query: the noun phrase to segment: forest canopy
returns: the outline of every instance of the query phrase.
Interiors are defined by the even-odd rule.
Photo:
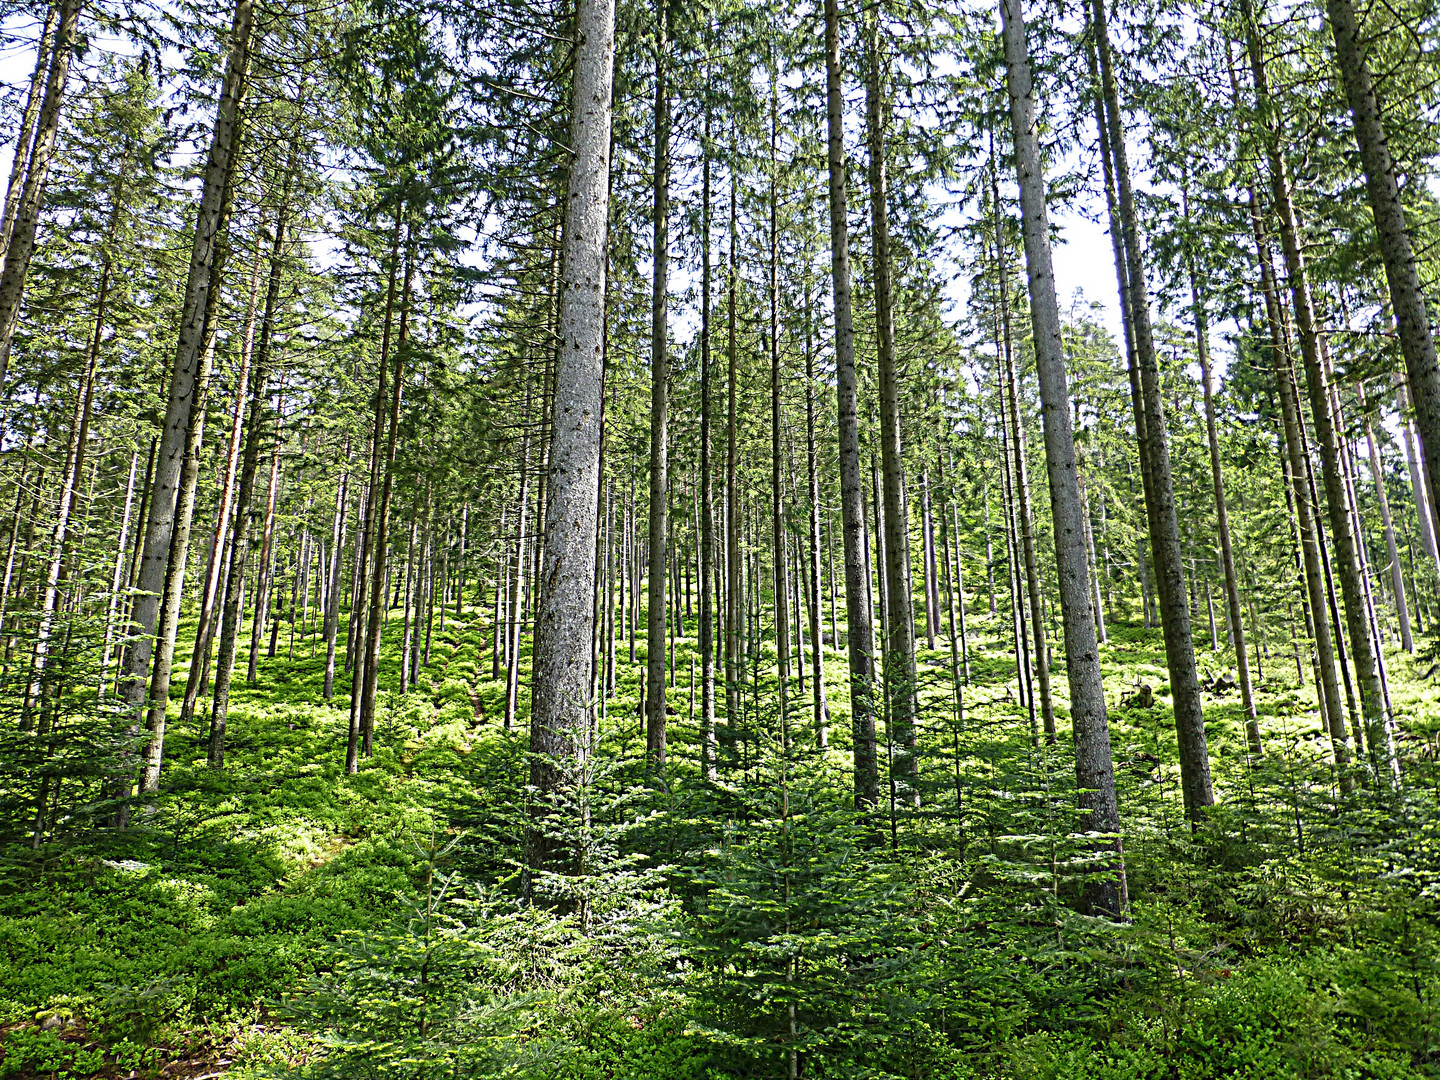
[[[1433,312],[1440,303],[1440,25],[1432,5],[1188,0],[812,1],[289,0],[29,0],[0,8],[0,132],[10,164],[0,217],[0,1077],[591,1078],[1375,1078],[1440,1076],[1440,378]]]

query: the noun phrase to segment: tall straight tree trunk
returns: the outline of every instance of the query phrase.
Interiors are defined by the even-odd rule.
[[[1252,753],[1259,754],[1262,748],[1241,611],[1238,581],[1234,559],[1219,447],[1208,342],[1208,320],[1205,297],[1201,292],[1192,258],[1188,264],[1198,360],[1200,365],[1212,483],[1216,509],[1216,527],[1220,543],[1220,552],[1225,581],[1227,609],[1231,639],[1234,646],[1246,725],[1247,742]],[[1212,642],[1214,637],[1212,608]]]
[[[270,270],[254,363],[253,382],[245,428],[245,442],[229,542],[230,553],[215,670],[215,683],[206,762],[212,768],[222,768],[230,691],[243,619],[244,582],[248,567],[252,527],[252,512],[261,451],[266,438],[265,411],[274,353],[274,340],[280,305],[284,247],[289,218],[289,199],[283,197],[277,212],[270,256]]]
[[[5,386],[13,338],[19,319],[24,288],[35,249],[37,228],[60,124],[61,111],[71,58],[75,50],[78,22],[83,0],[62,0],[51,44],[44,93],[35,122],[34,137],[27,154],[16,154],[16,166],[24,165],[23,179],[14,212],[6,220],[4,262],[0,275],[0,394]],[[21,139],[25,140],[27,131],[22,128]],[[197,231],[196,245],[201,244]]]
[[[738,469],[738,367],[737,312],[738,273],[737,262],[737,186],[735,172],[735,148],[732,142],[729,189],[727,311],[727,396],[725,505],[726,509],[726,582],[725,650],[726,712],[728,738],[733,744],[741,711],[744,668],[743,641],[744,630],[742,529]]]
[[[337,488],[335,508],[332,525],[331,555],[325,588],[323,635],[326,649],[326,659],[323,692],[324,700],[328,703],[333,700],[335,674],[342,556],[345,546],[349,491],[350,472],[347,468],[342,472]],[[348,461],[350,454],[350,439],[348,435],[341,459]]]
[[[778,674],[778,692],[782,737],[788,746],[789,738],[788,698],[790,675],[791,642],[789,624],[788,559],[782,481],[782,422],[778,260],[778,88],[773,67],[770,74],[771,84],[769,187],[768,200],[769,230],[768,296],[769,306],[768,344],[770,364],[771,446],[771,513],[774,626]]]
[[[937,573],[935,542],[928,471],[921,472],[922,509],[922,541],[925,577],[927,649],[935,651],[935,638],[940,631],[939,622],[939,587]]]
[[[1416,424],[1425,455],[1432,462],[1440,460],[1440,369],[1418,265],[1400,196],[1395,165],[1389,147],[1367,55],[1371,45],[1362,38],[1352,0],[1326,0],[1325,6],[1336,47],[1337,61],[1350,111],[1378,239],[1408,381],[1415,408]],[[1431,505],[1440,506],[1440,470],[1432,469],[1429,477]]]
[[[383,616],[385,612],[385,587],[390,510],[394,478],[394,465],[407,350],[413,266],[413,235],[407,227],[399,319],[396,338],[384,448],[381,457],[380,491],[374,510],[374,544],[370,558],[370,594],[367,606],[367,629],[364,654],[360,668],[362,683],[359,720],[362,752],[367,758],[372,754]],[[403,216],[397,207],[397,222]]]
[[[259,303],[259,286],[261,274],[263,247],[257,244],[252,270],[245,328],[236,383],[225,469],[215,527],[211,539],[209,562],[203,588],[195,638],[180,715],[182,727],[191,722],[206,679],[215,632],[216,610],[227,552],[226,539],[242,445],[242,428]],[[277,258],[272,249],[271,275],[278,273]]]
[[[523,430],[520,463],[519,489],[516,509],[517,533],[514,544],[514,565],[513,584],[507,585],[506,622],[505,626],[506,690],[503,725],[506,731],[513,730],[518,708],[519,656],[523,617],[522,606],[522,594],[527,537],[530,470],[530,441],[531,389],[527,382],[525,402],[522,415]]]
[[[1047,742],[1055,743],[1057,732],[1050,675],[1050,663],[1043,619],[1038,562],[1034,539],[1034,518],[1030,495],[1025,432],[1019,410],[1019,381],[1012,342],[1013,336],[1009,300],[1009,276],[1005,258],[1005,242],[1000,224],[1000,204],[997,175],[992,171],[992,192],[995,220],[997,286],[1002,317],[1004,378],[1002,388],[1002,409],[1007,398],[1011,433],[1012,478],[1029,610],[1031,634],[1034,642],[1034,666],[1039,689],[1041,722]]]
[[[1148,466],[1147,506],[1149,513],[1151,545],[1179,747],[1182,794],[1187,815],[1196,821],[1214,801],[1199,684],[1191,631],[1161,385],[1151,327],[1143,254],[1123,135],[1123,124],[1106,25],[1104,0],[1092,0],[1092,24],[1099,61],[1102,94],[1126,266],[1129,305],[1144,417],[1139,449]]]
[[[1327,602],[1319,539],[1305,486],[1305,452],[1299,429],[1300,420],[1291,377],[1290,360],[1284,336],[1278,288],[1273,275],[1271,253],[1255,191],[1247,193],[1268,324],[1271,351],[1282,408],[1283,437],[1285,441],[1286,469],[1296,518],[1309,611],[1313,614],[1310,629],[1315,646],[1319,704],[1326,722],[1343,785],[1351,783],[1345,775],[1350,759],[1339,689],[1334,646],[1325,614]]]
[[[668,328],[669,107],[666,8],[664,0],[657,6],[654,110],[655,130],[652,277],[650,462],[647,627],[646,721],[647,757],[653,768],[663,766],[666,754],[666,654],[668,559],[668,508],[669,486],[668,439],[669,381]]]
[[[369,477],[362,502],[361,526],[358,537],[350,631],[353,675],[351,686],[350,722],[347,750],[346,772],[352,775],[357,772],[362,740],[362,710],[371,624],[368,608],[371,580],[371,564],[383,558],[383,540],[377,528],[377,512],[381,482],[386,396],[396,302],[404,205],[397,200],[386,267],[387,285],[380,354],[377,369],[371,432]]]
[[[711,116],[706,108],[702,174],[702,232],[700,428],[700,527],[699,572],[700,584],[698,642],[701,655],[701,765],[704,778],[713,783],[717,778],[717,749],[715,731],[715,659],[713,614],[714,604],[715,528],[713,505],[712,422],[711,273]]]
[[[1115,852],[1103,878],[1098,876],[1086,886],[1086,903],[1094,911],[1117,915],[1128,903],[1107,715],[1090,597],[1091,593],[1061,329],[1050,246],[1048,219],[1025,27],[1020,0],[1003,0],[1002,23],[1017,178],[1021,195],[1021,210],[1051,504],[1069,686],[1080,803],[1087,812],[1081,826],[1085,831],[1115,835],[1103,844]]]
[[[1274,128],[1264,132],[1274,208],[1278,221],[1282,252],[1290,288],[1296,332],[1305,371],[1316,440],[1319,444],[1322,473],[1353,661],[1359,686],[1372,767],[1392,782],[1398,782],[1399,768],[1385,711],[1384,696],[1362,591],[1358,558],[1339,457],[1339,445],[1330,406],[1329,390],[1323,369],[1322,347],[1290,191],[1288,173]],[[1244,0],[1247,45],[1258,103],[1265,107],[1270,101],[1265,65],[1248,0]],[[1434,402],[1440,409],[1440,392]]]
[[[875,806],[879,800],[879,778],[875,720],[874,646],[867,564],[866,519],[859,450],[858,393],[856,380],[843,121],[844,100],[841,79],[838,0],[824,0],[826,65],[828,195],[837,395],[837,417],[851,709],[854,756],[854,797],[857,810]]]
[[[192,427],[203,420],[203,411],[194,407],[200,403],[207,379],[206,323],[210,315],[215,264],[238,149],[239,117],[248,85],[255,0],[236,0],[225,73],[205,169],[180,322],[180,332],[150,498],[142,561],[136,583],[137,594],[131,620],[134,640],[126,656],[121,694],[138,717],[146,703],[149,671],[157,642],[155,636],[167,583],[175,585],[171,594],[177,606],[188,544],[171,547],[177,528],[177,504]],[[152,727],[144,778],[158,778],[165,702],[162,698],[150,712],[161,719],[161,730]],[[188,541],[188,522],[181,522],[181,532]],[[174,560],[177,572],[172,580],[168,570]],[[168,644],[173,649],[173,621]],[[168,669],[163,689],[168,692]]]
[[[247,665],[247,682],[254,684],[258,678],[258,661],[265,619],[270,607],[271,588],[274,575],[273,541],[280,474],[280,453],[284,415],[283,380],[277,398],[277,420],[275,438],[272,448],[265,511],[261,528],[261,548],[256,568],[256,584],[250,646]]]
[[[877,12],[869,15],[866,91],[866,127],[875,297],[880,438],[882,456],[887,593],[886,677],[892,727],[901,745],[900,769],[905,787],[903,800],[918,806],[918,708],[908,518],[905,505],[901,431],[899,371],[894,339],[892,266],[888,212],[888,183],[883,122],[889,111],[882,102],[881,55]]]
[[[114,643],[113,634],[123,581],[125,554],[128,543],[134,505],[134,493],[139,451],[137,447],[132,453],[116,546],[114,567],[103,632],[100,671],[97,690],[99,700],[104,700],[109,684],[110,662]],[[19,487],[17,483],[17,506],[18,510]],[[13,549],[13,529],[11,543]]]
[[[821,626],[821,548],[819,459],[816,432],[816,380],[814,348],[810,335],[810,312],[807,283],[806,338],[805,344],[806,366],[806,409],[807,473],[810,517],[808,562],[810,631],[813,654],[813,701],[818,745],[822,748],[828,746],[828,704],[826,696],[824,672],[824,644]]]
[[[1440,539],[1437,535],[1436,504],[1430,497],[1427,477],[1432,470],[1429,462],[1423,461],[1413,436],[1411,419],[1406,415],[1409,404],[1409,398],[1403,378],[1396,374],[1397,401],[1401,414],[1400,419],[1401,437],[1410,478],[1423,547],[1437,574],[1440,575]]]
[[[534,637],[530,739],[532,786],[545,797],[575,782],[586,753],[593,706],[590,670],[604,385],[604,360],[614,18],[614,0],[578,0],[575,29],[578,42],[571,108],[569,168],[563,232],[550,468],[551,484],[544,524],[546,543]],[[537,822],[526,833],[526,865],[532,873],[543,866],[553,843]]]

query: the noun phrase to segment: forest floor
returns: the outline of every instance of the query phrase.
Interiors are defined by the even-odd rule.
[[[1440,729],[1440,694],[1402,653],[1387,658],[1411,794],[1403,809],[1338,812],[1309,684],[1297,686],[1295,658],[1270,650],[1258,683],[1266,758],[1248,759],[1238,692],[1206,695],[1218,824],[1197,839],[1181,816],[1160,632],[1115,625],[1103,651],[1133,908],[1129,923],[1076,928],[1062,916],[1076,840],[1065,822],[1064,677],[1057,668],[1061,748],[1032,751],[1013,660],[994,617],[974,616],[963,725],[951,713],[948,642],[922,654],[922,695],[938,720],[927,752],[926,815],[898,812],[893,835],[914,894],[982,904],[967,914],[925,915],[916,954],[932,967],[923,1013],[893,1023],[910,1057],[866,1075],[959,1076],[1440,1076],[1440,938],[1436,922],[1435,738]],[[485,896],[514,895],[526,773],[525,692],[514,731],[504,730],[504,679],[493,679],[487,624],[471,611],[436,630],[429,663],[408,695],[384,694],[372,758],[345,776],[346,694],[322,703],[323,653],[308,636],[261,660],[256,684],[235,681],[226,769],[207,769],[202,731],[171,726],[166,741],[165,790],[126,833],[83,831],[37,852],[7,850],[0,896],[0,1077],[249,1077],[316,1068],[346,1029],[375,1038],[391,983],[410,985],[393,954],[414,946],[416,900],[435,897],[434,869],[447,860]],[[640,974],[600,973],[630,987],[620,1023],[576,1025],[577,1005],[560,990],[546,1006],[578,1062],[534,1072],[551,1076],[720,1077],[703,1012],[673,975],[701,961],[670,956]],[[653,917],[685,924],[685,852],[684,830],[694,833],[697,741],[689,673],[694,640],[679,641],[670,752],[676,777],[662,795],[635,793],[645,747],[636,712],[640,671],[618,643],[619,680],[599,729],[616,819],[642,823],[647,849],[663,852],[672,896]],[[811,761],[843,804],[849,760],[843,653],[826,649],[832,745]],[[294,1010],[295,996],[355,967],[358,949],[374,979],[325,1015]],[[569,954],[486,909],[470,925],[501,927],[536,969]],[[653,883],[617,836],[616,873]],[[534,1005],[509,1035],[537,1046]],[[393,623],[381,683],[398,685]],[[1226,667],[1223,646],[1200,663],[1217,674]],[[1141,683],[1159,691],[1151,708],[1130,693]],[[744,787],[746,742],[730,747]],[[492,1075],[529,1075],[518,1057]],[[579,986],[552,971],[535,985]]]

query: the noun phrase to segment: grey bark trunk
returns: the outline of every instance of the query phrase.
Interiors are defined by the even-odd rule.
[[[207,321],[213,328],[212,297],[215,265],[231,189],[239,136],[239,115],[247,92],[254,10],[253,0],[238,0],[233,16],[227,64],[207,158],[180,321],[179,339],[152,488],[132,628],[135,641],[126,657],[122,697],[138,716],[147,701],[147,677],[155,652],[173,650],[176,618],[171,617],[156,639],[163,594],[168,591],[166,608],[178,611],[189,538],[188,512],[193,508],[193,478],[187,486],[182,475],[187,453],[199,453],[192,441],[202,423],[210,353],[206,340]],[[151,694],[150,735],[142,784],[149,791],[157,784],[164,736],[164,711],[168,696],[168,659]],[[183,497],[182,486],[190,487],[189,498]]]
[[[1384,696],[1362,591],[1357,550],[1339,458],[1339,445],[1331,411],[1328,386],[1323,369],[1322,347],[1290,191],[1288,174],[1277,136],[1272,127],[1266,134],[1267,154],[1274,207],[1278,220],[1282,251],[1290,287],[1296,330],[1305,371],[1316,440],[1320,447],[1322,480],[1326,491],[1332,535],[1353,661],[1360,692],[1373,769],[1392,783],[1398,782],[1398,760],[1394,754],[1393,737],[1385,712]],[[1270,101],[1265,68],[1248,1],[1245,5],[1247,45],[1257,97],[1263,106]],[[1440,393],[1435,402],[1440,408]]]
[[[1336,47],[1338,63],[1350,111],[1376,229],[1411,394],[1414,401],[1416,424],[1427,458],[1434,462],[1440,454],[1440,369],[1416,259],[1368,61],[1369,43],[1362,40],[1352,0],[1326,0],[1326,9]],[[1440,470],[1431,470],[1428,495],[1432,506],[1440,506]]]
[[[1187,815],[1197,820],[1214,801],[1199,684],[1190,623],[1159,373],[1151,328],[1143,256],[1123,136],[1123,125],[1106,27],[1104,0],[1094,0],[1092,11],[1107,129],[1125,258],[1131,324],[1140,383],[1143,425],[1137,433],[1149,480],[1147,495],[1152,552],[1179,748],[1182,794]]]
[[[647,626],[646,716],[647,757],[653,768],[663,766],[666,754],[666,664],[669,470],[668,447],[669,376],[668,339],[669,112],[666,9],[662,0],[657,11],[657,28],[654,107],[655,131],[651,330],[651,401]]]
[[[579,0],[575,18],[578,45],[571,108],[569,169],[563,234],[550,466],[551,480],[544,525],[546,541],[535,629],[530,738],[532,784],[544,799],[576,782],[586,757],[593,704],[590,671],[597,518],[601,460],[600,425],[602,410],[614,9],[613,0]],[[543,868],[554,846],[537,821],[527,832],[526,857],[530,873]],[[552,808],[541,804],[536,811],[543,815]]]
[[[838,444],[841,491],[848,652],[854,760],[854,797],[857,810],[875,806],[879,800],[879,779],[875,721],[874,648],[866,552],[864,499],[859,451],[858,397],[855,363],[845,159],[844,155],[838,0],[825,0],[828,197],[836,365]]]
[[[1085,544],[1060,319],[1056,297],[1032,85],[1021,0],[1003,0],[1002,13],[1005,58],[1030,293],[1049,486],[1054,524],[1056,559],[1072,709],[1077,776],[1085,831],[1115,835],[1102,843],[1114,852],[1104,875],[1087,884],[1086,897],[1090,909],[1117,915],[1126,905],[1127,897],[1107,714],[1090,598],[1091,590]]]
[[[900,745],[898,768],[901,800],[918,806],[918,706],[908,523],[904,495],[899,374],[894,335],[892,264],[889,235],[887,166],[885,156],[884,118],[888,113],[883,97],[878,14],[869,15],[866,93],[866,126],[875,301],[880,435],[883,478],[887,620],[886,679],[892,729]]]
[[[1241,611],[1238,581],[1233,552],[1218,439],[1208,342],[1208,318],[1193,263],[1189,267],[1197,352],[1200,365],[1212,483],[1216,509],[1216,523],[1225,582],[1227,610],[1231,640],[1235,649],[1248,744],[1252,753],[1261,754],[1262,748]],[[1212,642],[1214,637],[1212,608]]]

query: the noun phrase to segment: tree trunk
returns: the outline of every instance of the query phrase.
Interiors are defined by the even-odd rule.
[[[1194,266],[1192,261],[1188,268],[1190,278],[1197,353],[1200,368],[1205,412],[1206,430],[1216,511],[1216,527],[1220,543],[1220,552],[1225,581],[1227,609],[1231,639],[1235,649],[1239,681],[1246,720],[1247,742],[1252,753],[1261,754],[1262,747],[1241,612],[1238,582],[1232,546],[1218,439],[1208,342],[1208,319]],[[1212,608],[1212,642],[1214,637]]]
[[[382,618],[385,613],[385,578],[388,564],[387,555],[390,505],[393,491],[395,456],[406,359],[413,269],[413,232],[407,229],[404,270],[390,390],[389,414],[383,452],[380,458],[381,473],[379,496],[375,504],[370,594],[367,606],[367,629],[364,654],[360,669],[362,680],[359,720],[362,754],[368,758],[372,753],[382,627]],[[397,226],[403,215],[397,206]]]
[[[1352,0],[1326,0],[1326,9],[1336,47],[1338,65],[1350,110],[1395,318],[1422,447],[1431,462],[1440,457],[1440,369],[1416,259],[1368,61],[1369,43],[1362,40]],[[1430,504],[1440,506],[1440,477],[1433,468],[1429,477]]]
[[[585,758],[593,704],[589,666],[600,461],[600,423],[603,401],[603,365],[614,0],[580,0],[576,11],[577,55],[571,106],[570,145],[572,149],[566,196],[550,465],[552,477],[544,527],[547,538],[535,630],[530,737],[531,782],[544,799],[578,780],[577,770]],[[545,865],[553,843],[533,817],[526,835],[526,866],[531,874]],[[550,808],[542,804],[535,809],[543,816]]]
[[[328,703],[333,700],[341,576],[341,556],[345,548],[350,472],[346,468],[342,473],[337,486],[336,501],[332,524],[331,558],[327,576],[323,633],[326,649],[326,659],[323,692],[324,700]],[[347,434],[342,460],[348,461],[350,457],[350,439]]]
[[[701,691],[700,752],[702,773],[706,781],[714,782],[717,778],[717,751],[715,729],[715,661],[713,612],[714,604],[715,526],[713,508],[712,421],[711,408],[712,384],[711,313],[711,167],[710,112],[707,106],[705,117],[705,136],[703,145],[702,210],[701,352],[700,407],[700,527],[699,572],[700,584],[698,642],[701,658]]]
[[[53,49],[55,32],[62,5],[52,2],[47,7],[37,44],[35,63],[27,90],[25,102],[18,128],[0,228],[0,266],[2,266],[14,231],[15,219],[34,151],[38,118],[54,53]]]
[[[122,697],[138,716],[147,699],[147,676],[156,643],[154,638],[171,561],[178,556],[174,595],[177,606],[187,550],[171,549],[176,527],[176,503],[192,427],[204,414],[194,408],[203,393],[208,372],[204,370],[209,355],[204,338],[211,297],[213,271],[225,209],[228,201],[239,134],[239,114],[247,91],[254,0],[236,0],[227,64],[205,169],[180,322],[179,339],[150,496],[143,555],[135,585],[137,593],[131,622],[134,640],[125,658]],[[152,730],[145,774],[158,776],[159,753],[163,746],[163,730]],[[165,702],[160,700],[156,714],[163,719]]]
[[[654,769],[664,765],[666,753],[666,656],[668,561],[668,501],[669,491],[668,424],[669,398],[668,320],[669,114],[666,7],[662,1],[657,9],[654,112],[656,140],[653,176],[652,316],[651,396],[646,705],[647,758]]]
[[[223,481],[198,619],[195,640],[180,715],[181,726],[187,726],[192,720],[208,667],[215,628],[215,610],[226,557],[226,538],[242,444],[242,426],[247,393],[256,318],[259,308],[259,287],[263,248],[257,244],[251,279],[244,336],[234,392],[235,396]],[[271,276],[278,274],[278,260],[272,251]]]
[[[1287,457],[1286,466],[1297,522],[1308,601],[1313,616],[1311,631],[1315,645],[1319,703],[1325,717],[1342,783],[1349,784],[1345,774],[1350,760],[1329,623],[1324,616],[1326,608],[1325,584],[1317,534],[1304,484],[1304,449],[1300,438],[1298,408],[1290,375],[1290,362],[1283,335],[1278,291],[1272,269],[1271,254],[1254,190],[1248,193],[1251,222],[1255,240],[1270,337],[1270,346],[1282,408],[1283,435]],[[1296,661],[1303,685],[1303,673]]]
[[[271,451],[271,459],[267,489],[266,507],[261,529],[261,548],[256,568],[256,583],[250,645],[247,666],[247,682],[253,685],[258,681],[258,660],[265,619],[270,608],[271,590],[274,574],[273,538],[280,472],[279,467],[284,413],[283,383],[277,401],[277,419],[275,441]]]
[[[1123,136],[1123,125],[1108,39],[1104,2],[1092,2],[1094,34],[1098,53],[1108,139],[1125,261],[1130,314],[1140,385],[1143,426],[1137,423],[1140,449],[1149,483],[1147,494],[1151,542],[1179,748],[1182,794],[1187,815],[1196,821],[1214,801],[1203,716],[1186,593],[1161,387],[1151,327],[1143,256]]]
[[[225,598],[215,670],[215,684],[206,763],[212,768],[223,768],[229,697],[243,618],[243,594],[251,541],[251,517],[262,445],[266,437],[264,422],[279,308],[284,246],[288,222],[289,200],[285,197],[277,209],[264,310],[256,352],[248,416],[245,426],[245,442],[231,529],[230,556],[224,592]]]
[[[866,126],[876,317],[876,337],[883,483],[887,597],[886,679],[892,726],[902,748],[899,766],[905,787],[901,794],[903,801],[918,806],[918,707],[908,522],[904,494],[901,431],[899,371],[894,339],[892,266],[888,214],[888,183],[882,117],[889,112],[882,100],[882,79],[878,13],[870,12],[867,30]]]
[[[1000,224],[1001,212],[997,177],[992,167],[992,195],[995,215],[996,267],[1004,346],[1002,353],[1004,377],[1002,388],[1002,409],[1007,398],[1011,435],[1012,479],[1030,617],[1030,628],[1034,644],[1034,667],[1040,695],[1040,715],[1045,738],[1053,744],[1056,740],[1057,732],[1050,675],[1050,662],[1044,629],[1038,563],[1034,540],[1034,519],[1030,496],[1025,432],[1019,409],[1019,382],[1012,342],[1012,330],[1009,301],[1009,276],[1005,258],[1005,242]],[[1041,199],[1043,203],[1043,174],[1038,173]],[[1023,16],[1018,8],[1015,13],[1023,29]],[[1073,470],[1073,434],[1069,469]],[[1027,266],[1031,258],[1027,248]],[[1065,405],[1068,418],[1068,396]]]
[[[778,262],[778,192],[777,187],[778,89],[772,69],[771,84],[769,187],[769,256],[768,275],[771,431],[771,485],[772,581],[774,612],[774,639],[777,653],[779,716],[783,740],[789,744],[788,695],[789,691],[791,646],[789,619],[788,561],[782,483],[782,429]]]
[[[1402,646],[1409,653],[1413,655],[1415,650],[1401,562],[1388,498],[1384,481],[1384,471],[1378,444],[1374,434],[1372,423],[1367,413],[1364,423],[1364,428],[1371,474],[1381,515],[1397,619],[1399,624]],[[1361,404],[1363,409],[1364,401],[1362,388]]]
[[[1373,769],[1398,783],[1398,764],[1384,707],[1384,699],[1361,588],[1358,554],[1341,473],[1338,439],[1335,431],[1321,354],[1322,348],[1290,192],[1288,175],[1275,130],[1266,131],[1267,153],[1274,208],[1278,219],[1282,251],[1292,298],[1296,330],[1305,371],[1316,437],[1321,453],[1321,466],[1353,660],[1360,689]],[[1248,0],[1245,5],[1247,44],[1256,95],[1262,105],[1269,102],[1268,82]],[[1440,389],[1434,403],[1440,409]],[[1434,364],[1433,345],[1430,362]]]
[[[1080,804],[1087,812],[1081,826],[1087,832],[1118,834],[1120,826],[1115,792],[1109,729],[1090,597],[1091,593],[1059,311],[1056,299],[1044,185],[1024,21],[1020,0],[1003,0],[1002,17],[1007,79],[1021,207],[1049,486],[1054,524],[1056,559],[1071,702]],[[1114,852],[1104,877],[1087,884],[1086,900],[1093,911],[1119,915],[1128,901],[1119,835],[1103,844]]]
[[[864,496],[860,469],[857,383],[856,379],[846,183],[843,137],[843,95],[841,79],[838,0],[824,0],[827,91],[827,145],[830,245],[834,320],[838,433],[851,709],[854,756],[854,797],[857,810],[875,806],[879,800],[879,779],[875,721],[874,647],[866,553]]]

